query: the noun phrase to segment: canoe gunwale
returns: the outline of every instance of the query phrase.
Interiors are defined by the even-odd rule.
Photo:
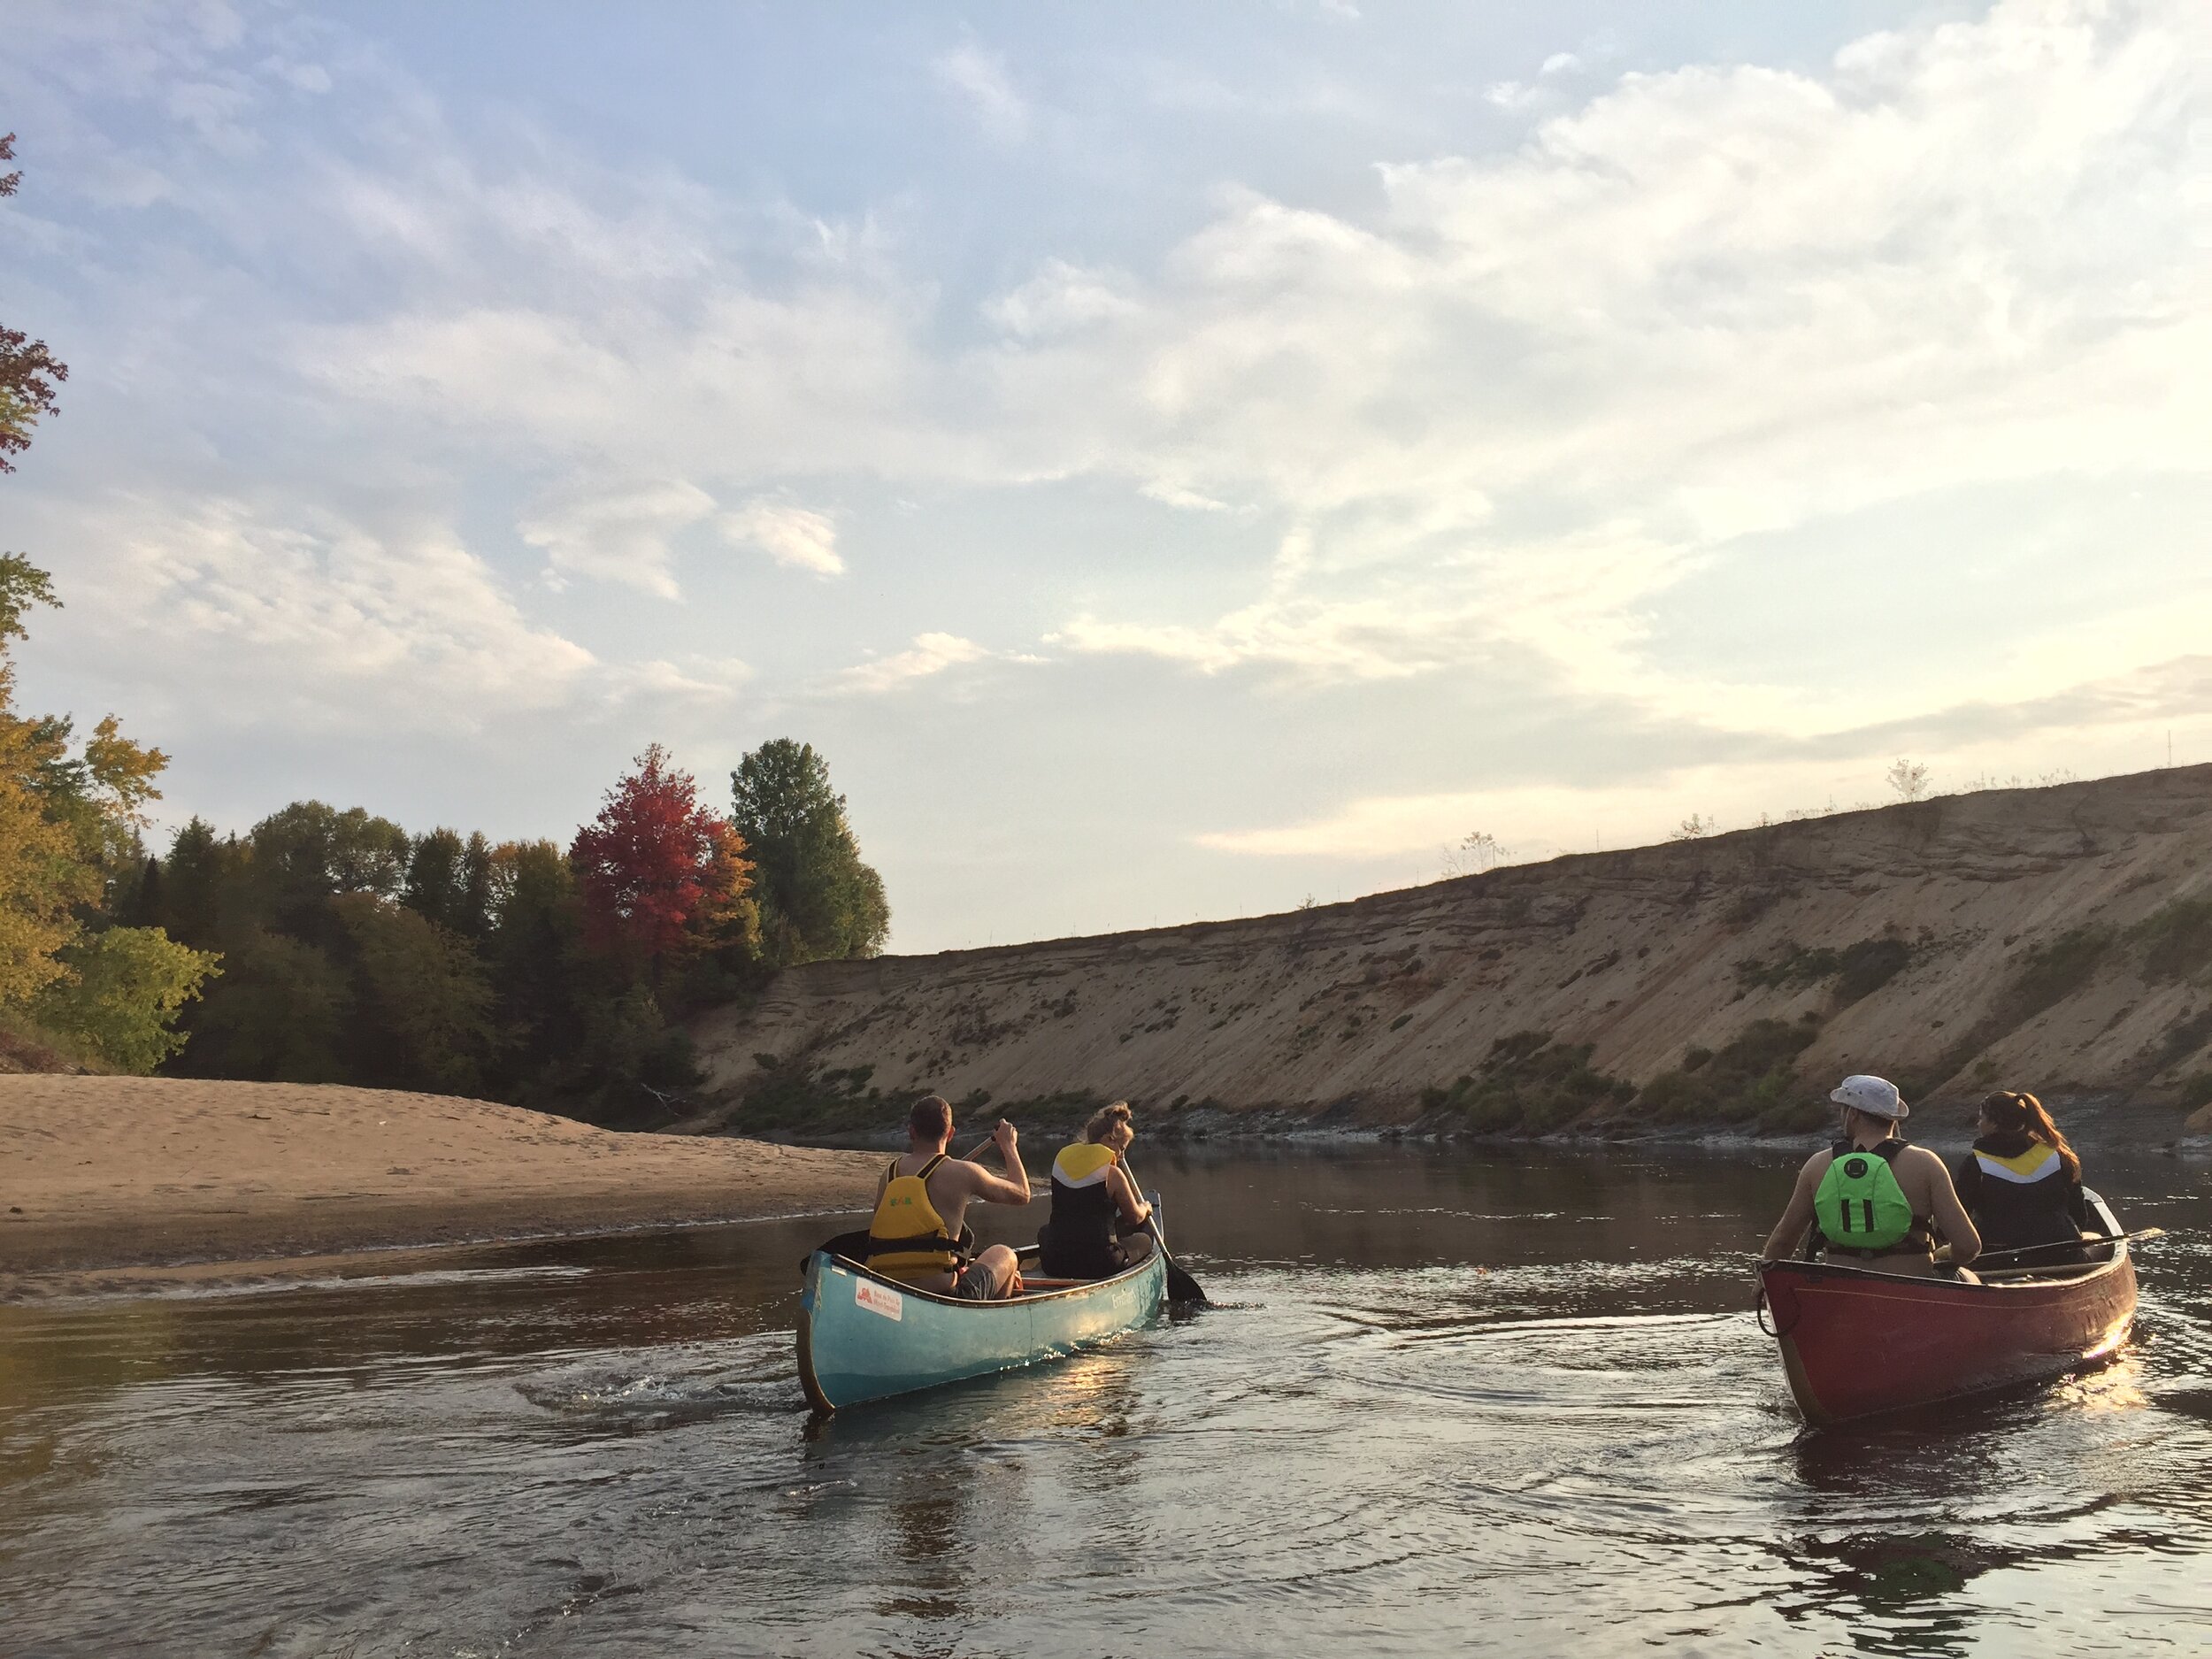
[[[1897,1274],[1834,1261],[1782,1260],[1763,1264],[1760,1275],[1763,1287],[1770,1276],[1798,1277],[1809,1282],[1856,1280],[1874,1288],[1903,1286],[1934,1295],[1914,1298],[1940,1301],[1954,1296],[1974,1301],[1986,1295],[2014,1295],[2021,1293],[2080,1288],[2129,1266],[2131,1256],[2124,1238],[2113,1246],[2113,1256],[2106,1261],[2057,1268],[2035,1277],[1968,1282],[1946,1277]]]
[[[1087,1295],[1143,1273],[1159,1256],[1157,1251],[1110,1278],[1083,1281],[1041,1293],[979,1301],[917,1287],[874,1271],[853,1259],[824,1250],[812,1253],[854,1273],[899,1293],[902,1296],[917,1298],[943,1306],[972,1310],[1033,1306],[1064,1297]]]

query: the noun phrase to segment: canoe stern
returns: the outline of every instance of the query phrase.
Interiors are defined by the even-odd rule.
[[[1809,1424],[1825,1425],[2053,1378],[2105,1359],[2124,1343],[2134,1319],[2136,1288],[2131,1262],[2123,1244],[2111,1262],[2075,1278],[1969,1285],[1946,1279],[1908,1278],[1826,1263],[1778,1263],[1763,1269],[1762,1283],[1792,1394]]]
[[[1165,1267],[1156,1250],[1146,1261],[1111,1279],[1039,1294],[985,1302],[962,1301],[889,1282],[843,1259],[817,1251],[804,1265],[797,1327],[797,1356],[801,1379],[810,1404],[824,1412],[1056,1358],[1150,1321],[1164,1302]]]

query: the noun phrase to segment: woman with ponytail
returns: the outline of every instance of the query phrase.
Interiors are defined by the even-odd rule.
[[[1054,1162],[1050,1180],[1052,1211],[1040,1236],[1041,1272],[1049,1278],[1094,1279],[1113,1276],[1144,1257],[1151,1249],[1153,1239],[1138,1232],[1150,1218],[1151,1210],[1122,1168],[1121,1158],[1134,1137],[1131,1107],[1118,1100],[1095,1111],[1086,1125],[1080,1140],[1062,1148]]]
[[[2078,1240],[2089,1228],[2082,1186],[2080,1160],[2042,1103],[2032,1093],[2001,1089],[1982,1100],[1974,1148],[1959,1164],[1954,1183],[1981,1234],[1986,1250]]]

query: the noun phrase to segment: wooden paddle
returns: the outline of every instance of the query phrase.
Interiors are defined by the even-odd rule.
[[[1210,1299],[1194,1278],[1179,1264],[1166,1246],[1155,1217],[1148,1215],[1144,1228],[1151,1236],[1166,1265],[1166,1279],[1168,1296],[1171,1302],[1211,1305]],[[1125,1157],[1121,1167],[1134,1188],[1134,1179]]]
[[[2055,1240],[2041,1244],[2013,1248],[1984,1253],[1966,1264],[1970,1267],[1980,1266],[2001,1258],[2014,1257],[2048,1251],[2080,1248],[2096,1245],[2148,1240],[2166,1236],[2166,1229],[2154,1226],[2139,1231],[2116,1235],[2091,1235],[2074,1240]]]

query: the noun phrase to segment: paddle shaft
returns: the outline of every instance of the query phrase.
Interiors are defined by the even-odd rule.
[[[1165,1263],[1169,1299],[1173,1302],[1194,1302],[1210,1305],[1210,1299],[1194,1278],[1178,1263],[1167,1247],[1156,1218],[1148,1216],[1144,1225]],[[1122,1161],[1123,1171],[1135,1189],[1136,1184],[1125,1157]]]
[[[2166,1230],[2160,1227],[2152,1227],[2134,1232],[2112,1235],[2092,1235],[2071,1240],[2057,1240],[1987,1252],[1975,1257],[1969,1265],[1979,1266],[1998,1259],[2031,1255],[2041,1252],[2078,1248],[2096,1245],[2148,1240],[2164,1236]]]

